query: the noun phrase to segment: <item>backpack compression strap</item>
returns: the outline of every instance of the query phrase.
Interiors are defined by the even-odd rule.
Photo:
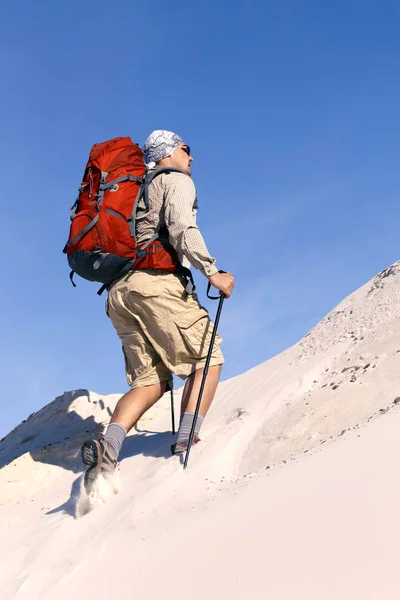
[[[105,183],[105,179],[108,173],[102,172],[102,177],[97,196],[97,206],[100,207],[103,202],[104,194],[111,189],[120,183],[127,180],[131,181],[140,182],[139,192],[134,204],[133,211],[135,211],[137,203],[143,189],[143,181],[140,177],[136,177],[129,174],[125,176],[116,179],[108,183]],[[66,244],[62,253],[66,253],[68,248],[73,245],[90,230],[91,230],[98,221],[99,215],[97,214],[88,225]],[[129,223],[131,234],[132,234],[131,224]]]

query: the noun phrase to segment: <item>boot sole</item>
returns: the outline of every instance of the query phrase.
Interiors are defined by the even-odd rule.
[[[81,455],[82,461],[87,467],[84,477],[84,486],[88,494],[90,494],[97,476],[100,472],[99,466],[101,462],[101,451],[99,442],[95,440],[92,440],[83,442],[81,449]]]
[[[95,468],[100,465],[101,459],[101,451],[99,442],[95,440],[90,440],[83,443],[81,447],[81,455],[82,461],[87,467],[91,468]]]

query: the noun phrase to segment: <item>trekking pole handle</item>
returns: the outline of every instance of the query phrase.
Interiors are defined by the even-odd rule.
[[[224,293],[220,292],[219,296],[210,296],[209,293],[212,285],[210,281],[208,284],[207,291],[207,297],[210,299],[217,300],[221,299],[220,298],[223,294]],[[220,270],[217,272],[222,273],[226,273],[226,271]]]

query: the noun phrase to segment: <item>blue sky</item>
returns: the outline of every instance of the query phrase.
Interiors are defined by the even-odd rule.
[[[78,279],[78,287],[73,290],[62,249],[68,235],[69,214],[92,143],[125,134],[141,145],[153,128],[176,130],[193,149],[193,177],[199,194],[199,226],[220,269],[230,270],[236,276],[236,291],[224,306],[221,324],[226,360],[222,378],[228,378],[262,362],[296,342],[338,302],[399,257],[400,7],[397,2],[366,0],[323,2],[305,0],[227,2],[152,2],[73,0],[65,3],[21,0],[2,4],[0,124],[0,157],[2,169],[2,209],[0,246],[2,259],[1,330],[1,435],[65,391],[84,387],[102,394],[127,391],[119,341],[104,313],[104,298],[96,295],[97,286]],[[206,281],[199,272],[195,275],[202,300],[205,295]],[[215,314],[216,302],[204,304]]]

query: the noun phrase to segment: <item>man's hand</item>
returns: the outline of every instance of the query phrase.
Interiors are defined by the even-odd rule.
[[[232,274],[228,272],[226,273],[218,273],[213,274],[209,279],[211,285],[218,289],[228,299],[232,293],[234,286],[234,278]]]

